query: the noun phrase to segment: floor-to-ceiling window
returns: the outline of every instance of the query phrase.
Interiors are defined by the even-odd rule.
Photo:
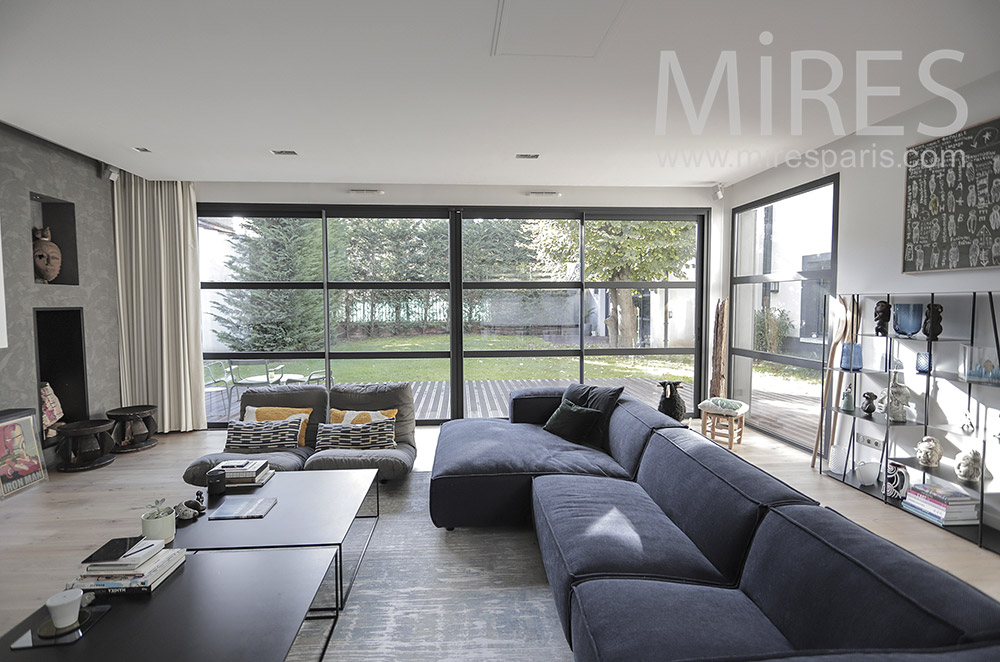
[[[730,395],[749,403],[748,424],[797,445],[812,447],[819,422],[820,402],[826,344],[826,296],[835,290],[837,208],[839,177],[835,175],[733,209],[733,251],[730,314]]]
[[[624,384],[628,393],[656,406],[660,379],[686,382],[682,392],[690,407],[700,387],[701,254],[705,212],[422,208],[354,207],[350,208],[242,206],[209,204],[199,206],[203,302],[206,402],[210,421],[219,424],[238,416],[241,392],[260,384],[398,381],[413,382],[418,420],[438,421],[456,417],[506,416],[509,391],[518,387],[574,383]]]

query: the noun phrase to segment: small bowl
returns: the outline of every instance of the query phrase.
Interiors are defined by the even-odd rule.
[[[858,465],[857,469],[857,473],[860,483],[865,486],[870,486],[875,484],[878,478],[880,471],[882,465],[878,462],[863,462]]]

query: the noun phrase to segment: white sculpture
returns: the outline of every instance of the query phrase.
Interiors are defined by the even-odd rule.
[[[906,422],[906,408],[909,404],[909,391],[907,387],[899,382],[898,372],[894,371],[891,373],[889,386],[882,390],[876,401],[876,410],[886,415],[887,419],[892,422]]]
[[[977,481],[981,477],[983,464],[981,452],[973,449],[959,453],[955,459],[955,470],[958,477],[963,480],[970,481]]]
[[[919,465],[926,467],[938,467],[943,453],[942,446],[938,440],[931,436],[924,436],[921,441],[916,445],[916,458]]]

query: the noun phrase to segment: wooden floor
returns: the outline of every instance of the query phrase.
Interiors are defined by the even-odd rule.
[[[183,483],[179,477],[190,460],[206,452],[220,450],[224,442],[224,431],[161,435],[159,445],[149,451],[119,456],[113,464],[94,471],[74,474],[52,473],[48,481],[30,487],[0,502],[0,584],[3,598],[0,602],[0,632],[7,631],[75,576],[80,560],[110,537],[139,534],[139,516],[147,503],[164,496],[170,505],[194,496],[194,488]],[[748,430],[744,443],[735,452],[804,492],[876,532],[1000,599],[1000,555],[985,551],[945,531],[810,470],[808,455]],[[430,470],[438,427],[417,427],[418,456],[415,471]]]

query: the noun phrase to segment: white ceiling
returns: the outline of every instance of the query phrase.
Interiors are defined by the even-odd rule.
[[[939,83],[954,89],[1000,70],[1000,2],[993,0],[707,0],[676,2],[649,0],[175,0],[0,0],[0,120],[147,178],[201,181],[368,182],[375,184],[493,184],[537,186],[677,186],[735,182],[762,169],[760,163],[741,167],[662,165],[665,150],[759,149],[778,150],[816,148],[835,138],[821,104],[807,103],[803,136],[789,135],[789,51],[815,49],[831,52],[844,64],[845,81],[835,95],[849,133],[854,129],[854,63],[857,50],[902,50],[903,61],[873,63],[871,85],[900,85],[900,97],[872,99],[872,119],[883,119],[934,97],[917,80],[918,63],[927,53],[944,47],[965,52],[964,62],[939,62],[932,72]],[[743,136],[730,136],[725,91],[720,92],[703,135],[693,136],[672,92],[667,136],[654,133],[660,51],[676,50],[696,103],[700,104],[721,50],[737,52]],[[774,58],[774,136],[759,136],[759,66],[763,54]],[[820,87],[830,74],[819,65],[806,68],[806,87]],[[270,149],[296,149],[298,157],[272,156]],[[514,160],[517,152],[541,153],[538,160]],[[771,31],[775,43],[763,47],[758,35]]]

